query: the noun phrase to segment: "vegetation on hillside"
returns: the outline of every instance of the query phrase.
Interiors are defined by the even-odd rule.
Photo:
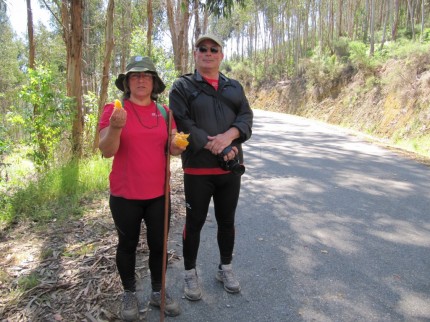
[[[395,145],[426,157],[430,157],[430,41],[420,43],[404,40],[398,42],[388,43],[384,52],[369,58],[368,53],[369,48],[361,43],[351,42],[344,42],[343,56],[335,55],[323,57],[314,56],[303,62],[303,72],[300,76],[253,90],[253,107],[300,115],[357,130],[383,140],[388,144]]]

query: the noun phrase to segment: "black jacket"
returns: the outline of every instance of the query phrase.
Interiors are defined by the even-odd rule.
[[[241,144],[251,137],[252,131],[253,112],[250,107],[242,86],[238,81],[231,79],[220,73],[218,90],[217,91],[208,83],[202,77],[196,70],[194,74],[183,75],[174,82],[169,95],[169,107],[172,111],[178,130],[190,134],[188,139],[190,143],[186,150],[182,153],[183,168],[214,168],[218,166],[217,157],[204,147],[208,141],[207,136],[214,136],[225,132],[232,127],[236,127],[240,133],[240,137],[231,143],[239,149],[239,161],[243,164],[243,154]]]

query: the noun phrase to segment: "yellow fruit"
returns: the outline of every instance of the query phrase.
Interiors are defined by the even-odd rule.
[[[114,108],[117,109],[121,109],[122,107],[121,101],[117,99],[115,99],[114,104]]]
[[[182,132],[176,132],[175,136],[173,140],[175,145],[179,147],[183,148],[187,147],[189,143],[187,139],[189,136],[189,134],[185,134]]]

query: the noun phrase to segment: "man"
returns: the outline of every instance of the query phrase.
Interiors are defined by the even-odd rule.
[[[235,214],[240,191],[241,175],[244,171],[242,149],[241,144],[251,137],[253,113],[240,83],[220,73],[219,68],[223,58],[222,43],[215,35],[203,35],[197,40],[194,51],[195,69],[194,74],[187,74],[176,80],[172,87],[169,97],[169,104],[174,116],[178,130],[189,134],[190,145],[181,155],[184,174],[184,185],[186,204],[186,220],[183,232],[183,252],[185,271],[185,285],[184,292],[187,299],[194,301],[201,299],[202,294],[196,269],[196,264],[201,230],[205,222],[211,198],[213,198],[215,214],[218,228],[217,239],[220,255],[220,262],[216,276],[228,293],[240,293],[240,285],[232,270],[232,261],[235,236]]]

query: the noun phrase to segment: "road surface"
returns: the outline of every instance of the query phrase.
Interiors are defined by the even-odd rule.
[[[183,261],[178,261],[168,268],[167,279],[168,288],[181,305],[182,314],[175,318],[165,317],[166,321],[208,322],[293,321],[364,321],[430,321],[430,168],[367,142],[339,128],[293,116],[255,110],[253,137],[245,145],[246,172],[243,176],[241,195],[237,213],[236,233],[237,237],[233,265],[242,287],[242,292],[236,295],[226,293],[215,277],[219,257],[216,242],[216,227],[212,208],[203,231],[198,260],[198,269],[204,294],[201,301],[189,302],[183,296]],[[181,255],[181,226],[172,228],[169,247]],[[147,321],[159,321],[159,310],[153,309],[147,312]]]

